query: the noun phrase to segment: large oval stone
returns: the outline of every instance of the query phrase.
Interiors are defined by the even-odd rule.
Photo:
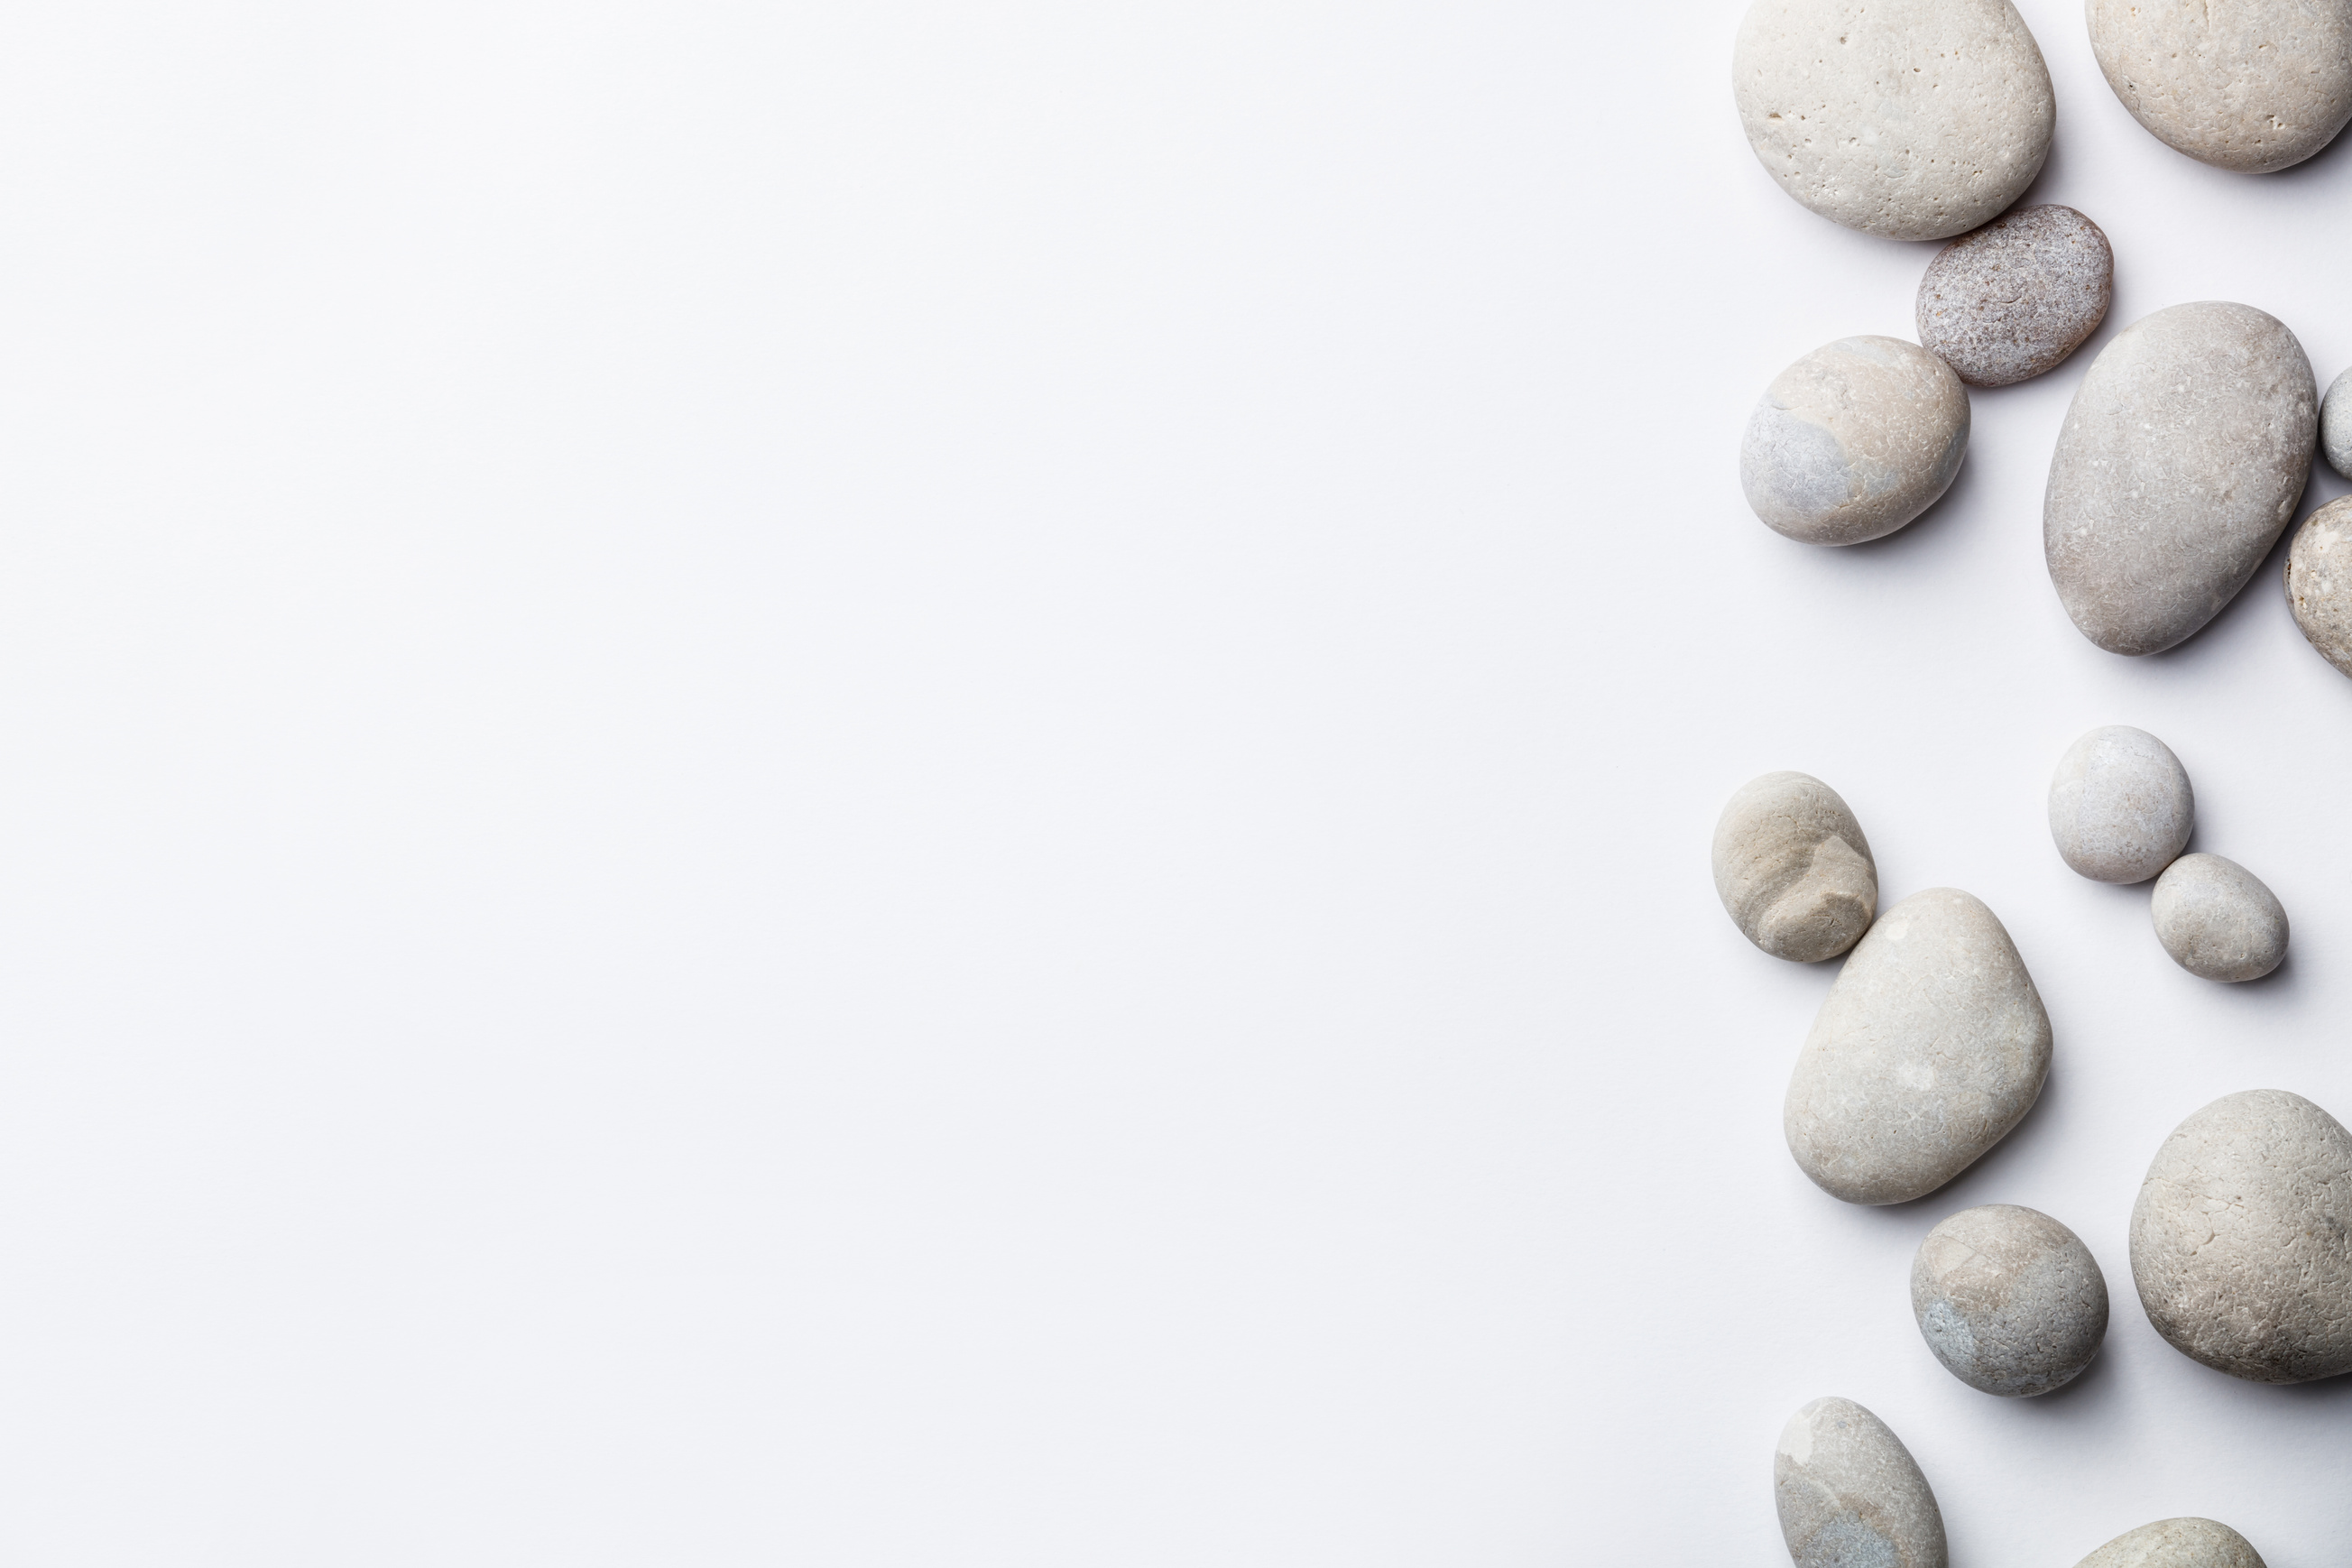
[[[2284,169],[2316,154],[2352,118],[2352,6],[2329,0],[2087,0],[2086,16],[2094,53],[2111,88],[2133,116],[2158,139],[2192,158],[2227,169],[2261,173]]]
[[[1938,1505],[1918,1465],[1896,1436],[1869,1410],[1848,1399],[1830,1397],[1810,1402],[1786,1424],[1775,1451],[1775,1496],[1786,1545],[1799,1568],[1947,1568],[1947,1543]]]
[[[2104,1545],[2081,1561],[2076,1568],[2265,1568],[2263,1561],[2242,1534],[2223,1524],[2208,1519],[2187,1517],[2161,1521],[2137,1528]]]

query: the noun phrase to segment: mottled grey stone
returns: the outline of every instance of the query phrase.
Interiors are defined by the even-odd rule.
[[[2017,209],[1952,242],[1930,262],[1917,293],[1916,314],[1921,344],[1945,360],[1968,384],[1989,387],[2011,384],[2044,373],[2063,361],[2101,324],[2111,302],[2114,263],[2110,243],[2095,223],[2069,206],[2044,205]]]
[[[2352,117],[2352,6],[2328,0],[2087,0],[2086,14],[2094,53],[2113,91],[2142,126],[2165,143],[2200,162],[2241,172],[2269,173],[2303,162],[2323,149]]]
[[[1798,962],[1815,963],[1842,954],[1859,939],[1875,913],[1877,889],[1874,859],[1859,824],[1839,795],[1820,781],[1799,772],[1776,772],[1751,780],[1732,795],[1716,826],[1711,856],[1714,879],[1725,909],[1744,935],[1769,954]]]
[[[2047,1014],[2009,934],[1984,903],[1958,889],[1937,889],[1912,895],[1881,915],[1849,956],[1801,1047],[1784,1105],[1784,1132],[1793,1157],[1814,1183],[1843,1201],[1871,1205],[1906,1202],[1939,1188],[1989,1150],[2023,1117],[2042,1090],[2053,1044]]]
[[[2054,100],[2046,67],[2031,33],[2009,0],[1756,0],[1740,26],[1734,49],[1734,98],[1756,156],[1790,195],[1811,210],[1846,226],[1896,239],[1936,240],[1979,226],[2015,202],[2043,166],[2054,125]]]
[[[2352,677],[2352,497],[2342,497],[2315,510],[2298,530],[2290,548],[2284,573],[2286,593],[2294,620],[2311,645],[2338,670]]]
[[[2110,1308],[2104,1277],[2090,1251],[2066,1226],[2032,1208],[1991,1204],[1961,1211],[1940,1222],[1925,1238],[1915,1258],[1911,1277],[1911,1301],[1920,1331],[1937,1360],[1959,1380],[1982,1392],[2005,1396],[2032,1396],[2063,1386],[2084,1370],[2101,1348]]]
[[[2218,855],[2200,853],[2177,858],[2158,880],[2150,897],[2152,920],[2161,945],[2184,968],[2203,978],[2221,982],[2246,982],[2272,973],[2285,957],[2289,935],[2288,920],[2281,903],[2266,886],[2238,864]]]
[[[1840,339],[1801,358],[1775,377],[1751,415],[1741,447],[1741,479],[1748,503],[1761,520],[1783,535],[1814,544],[1846,545],[1881,537],[1907,524],[1940,498],[1958,472],[1966,449],[1971,416],[1966,390],[1945,362],[1916,345],[1885,336]]]
[[[1781,1432],[1774,1458],[1775,1495],[1785,1542],[1798,1568],[1947,1568],[1947,1546],[1940,1510],[1916,1462],[1895,1434],[1870,1411],[1849,1399],[1828,1397],[1812,1401],[1794,1415]]]
[[[2226,1525],[2202,1518],[2179,1518],[2154,1522],[2128,1531],[2084,1558],[2076,1568],[2265,1568],[2264,1563],[2245,1538]]]
[[[2062,757],[2049,791],[2048,816],[2053,841],[2067,865],[2082,876],[2110,883],[2136,883],[2158,875],[2185,849],[2193,827],[2194,802],[2189,779],[2176,755],[2158,738],[2134,727],[2116,725],[2095,729],[2080,737]]]
[[[2352,1372],[2352,1135],[2321,1107],[2286,1090],[2257,1089],[2224,1096],[2189,1117],[2165,1141],[2152,1162],[2132,1213],[2129,1247],[2134,1281],[2150,1322],[2173,1347],[2205,1365],[2243,1379],[2268,1384],[2298,1383]]]
[[[2319,446],[2329,465],[2342,478],[2352,479],[2352,370],[2346,370],[2329,386],[2321,405]]]
[[[2293,334],[2274,318],[2245,305],[2207,301],[2161,310],[2124,330],[2096,357],[2071,405],[2057,443],[2045,497],[2044,543],[2051,577],[2071,618],[2091,641],[2113,652],[2138,656],[2171,647],[2200,629],[2243,585],[2292,518],[2308,475],[2316,426],[2316,388],[2308,361]]]

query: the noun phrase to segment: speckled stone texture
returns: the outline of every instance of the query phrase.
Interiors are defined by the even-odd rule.
[[[2299,1095],[2259,1089],[2226,1096],[2188,1117],[2160,1146],[2140,1190],[2130,1223],[2130,1258],[2135,1284],[2152,1326],[2175,1348],[2201,1363],[2237,1377],[2266,1384],[2298,1383],[2352,1372],[2352,1136],[2327,1112]]]
[[[2043,205],[2014,210],[1954,242],[1931,260],[1917,292],[1916,313],[1920,342],[1972,386],[2005,386],[2043,374],[2068,357],[2102,322],[2111,303],[2114,263],[2111,247],[2098,225],[2069,206]]]
[[[2083,877],[2111,883],[2137,883],[2156,876],[2184,851],[2193,829],[2194,802],[2190,781],[2176,755],[2158,737],[2133,727],[2117,725],[2097,728],[2078,738],[2062,757],[2048,793],[2048,817],[2054,844],[2068,866]]]
[[[2340,374],[2328,388],[2322,405],[2319,444],[2327,463],[2341,477],[2352,479],[2352,369]]]
[[[2016,948],[1992,910],[1964,890],[1937,888],[1911,896],[1883,913],[1849,956],[1801,1047],[1784,1105],[1784,1132],[1792,1155],[1811,1181],[1843,1201],[1872,1205],[1906,1202],[1941,1187],[1998,1142],[2030,1110],[2046,1079],[2053,1043],[2048,1016]]]
[[[2244,868],[2221,856],[2202,853],[2178,858],[2158,880],[2151,897],[2151,916],[2160,944],[2184,968],[2204,979],[2227,983],[2254,980],[2273,972],[2287,954],[2289,930],[2285,910],[2269,889]]]
[[[2270,173],[2302,162],[2323,149],[2352,117],[2352,8],[2339,0],[2087,0],[2086,12],[2093,51],[2112,89],[2142,126],[2172,148],[2210,164],[2242,172]]]
[[[1741,24],[1734,52],[1734,99],[1758,159],[1792,197],[1814,212],[1847,226],[1898,240],[1947,238],[1980,226],[2013,204],[2040,172],[2051,145],[2055,104],[2043,57],[2010,0],[1756,0]]]
[[[2312,646],[2338,670],[2352,677],[2352,497],[2342,497],[2315,510],[2298,530],[2291,547],[2284,573],[2285,590],[2295,622]]]
[[[1911,1276],[1911,1298],[1916,1320],[1931,1352],[1958,1380],[1984,1393],[2006,1396],[2035,1396],[2066,1384],[2088,1366],[2103,1342],[2110,1307],[2104,1276],[2090,1251],[2068,1227],[2033,1208],[1992,1204],[1962,1211],[1936,1225],[1916,1252]]]
[[[2308,360],[2292,332],[2269,314],[2244,305],[2207,301],[2161,310],[2125,329],[2097,355],[2071,405],[2059,436],[2045,494],[2044,544],[2050,575],[2072,620],[2095,645],[2121,655],[2145,655],[2174,647],[2205,626],[2244,584],[2291,520],[2307,479],[2317,425],[2317,392]]]
[[[2245,1538],[2226,1525],[2202,1518],[2180,1518],[2154,1522],[2126,1532],[2083,1559],[2076,1568],[2265,1568],[2264,1563]]]
[[[1877,890],[1874,862],[1859,824],[1842,798],[1825,784],[1801,772],[1776,772],[1751,780],[1734,794],[1718,820],[1712,846],[1712,870],[1726,911],[1747,938],[1772,956],[1807,963],[1836,957],[1858,941],[1875,913]]]
[[[1870,1411],[1850,1400],[1832,1396],[1809,1403],[1786,1423],[1773,1458],[1775,1495],[1785,1541],[1797,1568],[1947,1568],[1947,1543],[1938,1505],[1919,1467],[1895,1435]]]
[[[1948,489],[1964,459],[1970,424],[1969,395],[1945,362],[1916,345],[1884,336],[1840,339],[1802,357],[1776,376],[1752,412],[1741,446],[1741,479],[1748,504],[1767,525],[1792,539],[1822,545],[1848,545],[1885,536],[1914,521]]]

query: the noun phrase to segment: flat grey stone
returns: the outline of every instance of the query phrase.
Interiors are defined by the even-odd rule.
[[[2216,854],[2199,853],[2176,859],[2158,879],[2151,895],[2151,915],[2159,942],[2179,964],[2204,979],[2228,983],[2255,980],[2273,972],[2285,957],[2289,936],[2287,915],[2268,887],[2238,864]]]
[[[1986,905],[1958,889],[1934,889],[1906,898],[1881,915],[1849,956],[1801,1047],[1784,1105],[1784,1133],[1795,1162],[1818,1186],[1845,1201],[1871,1205],[1906,1202],[1941,1187],[1998,1142],[2031,1109],[2047,1076],[2053,1041],[2046,1011],[2008,933]]]
[[[2055,101],[2041,51],[2010,0],[1755,0],[1740,26],[1734,49],[1735,99],[1743,126],[1760,162],[1794,200],[1844,226],[1900,240],[1941,239],[1979,226],[2015,202],[2039,173],[2050,149]]]
[[[2352,497],[2343,497],[2316,510],[2298,530],[2292,543],[2284,573],[2287,597],[2295,622],[2313,647],[2338,670],[2352,677]]]
[[[2321,1107],[2286,1090],[2257,1089],[2225,1096],[2188,1117],[2164,1142],[2148,1169],[2132,1214],[2129,1247],[2134,1281],[2151,1324],[2176,1349],[2205,1365],[2242,1379],[2267,1384],[2298,1383],[2352,1372],[2352,1135]]]
[[[2091,1252],[2067,1226],[2032,1208],[1994,1204],[1960,1211],[1934,1226],[1916,1252],[1911,1276],[1911,1299],[1916,1320],[1931,1352],[1958,1380],[1982,1392],[2005,1396],[2034,1396],[2064,1385],[2086,1368],[2101,1348],[2110,1309],[2103,1274]]]
[[[1774,1456],[1774,1489],[1785,1541],[1797,1568],[1947,1568],[1946,1537],[1938,1506],[1924,1474],[1898,1437],[1871,1412],[1852,1400],[1827,1396],[1806,1405],[1785,1425]]]
[[[1843,953],[1859,939],[1875,913],[1877,889],[1874,863],[1859,824],[1839,795],[1820,781],[1799,772],[1776,772],[1754,778],[1734,794],[1717,822],[1710,855],[1715,882],[1725,909],[1743,934],[1769,954],[1798,962],[1815,963]]]
[[[2346,370],[2329,385],[2321,406],[2319,446],[2328,464],[2341,477],[2352,479],[2352,370]]]
[[[2068,357],[2102,322],[2111,303],[2114,263],[2110,243],[2095,223],[2069,206],[2042,205],[2016,209],[1951,243],[1930,262],[1917,292],[1916,315],[1920,342],[1970,384],[1994,388],[2044,374]]]
[[[2087,0],[2086,12],[2093,51],[2112,89],[2140,124],[2166,144],[2200,162],[2240,172],[2266,173],[2289,167],[2316,154],[2352,118],[2352,10],[2336,0],[2232,0],[2218,5],[2189,0]]]
[[[2083,877],[2111,883],[2136,883],[2158,875],[2185,849],[2193,828],[2194,803],[2189,779],[2176,755],[2158,737],[2133,727],[2117,725],[2094,729],[2076,740],[2063,756],[2049,788],[2048,816],[2053,841],[2066,864]]]
[[[2125,329],[2098,354],[2072,402],[2059,437],[2045,495],[2044,544],[2051,577],[2071,618],[2090,640],[2111,652],[2138,656],[2172,647],[2206,625],[2242,588],[2291,520],[2307,479],[2317,423],[2316,388],[2308,361],[2293,334],[2273,317],[2246,305],[2208,301],[2161,310]]]
[[[1899,339],[1864,335],[1839,340],[1803,356],[1775,377],[1752,412],[1741,446],[1741,478],[1748,501],[1761,520],[1785,536],[1815,544],[1845,545],[1882,537],[1907,524],[1939,499],[1957,476],[1966,451],[1971,416],[1967,394],[1955,373],[1938,357]]]
[[[2264,1563],[2245,1538],[2226,1525],[2202,1518],[2179,1518],[2154,1522],[2126,1532],[2083,1559],[2076,1568],[2265,1568]]]

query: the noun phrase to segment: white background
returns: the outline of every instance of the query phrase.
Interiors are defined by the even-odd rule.
[[[2059,91],[2058,148],[2032,195],[2089,212],[2119,256],[2109,327],[2042,381],[1976,395],[1971,453],[1949,498],[1886,542],[1829,552],[1771,535],[1741,503],[1735,451],[1748,405],[1786,362],[1842,334],[1907,334],[1927,247],[1845,233],[1783,197],[1744,145],[1727,85],[1738,6],[1458,3],[132,5],[14,6],[0,43],[0,1552],[23,1564],[1498,1565],[1784,1562],[1768,1483],[1774,1435],[1805,1399],[1842,1393],[1890,1421],[1934,1481],[1958,1564],[2068,1563],[2126,1527],[2180,1512],[2228,1520],[2280,1568],[2338,1562],[2352,1524],[2352,1387],[2235,1384],[2170,1352],[2136,1307],[2123,1237],[2139,1174],[2168,1129],[2220,1093],[2281,1086],[2352,1115],[2352,689],[2294,632],[2272,561],[2215,625],[2171,655],[2123,660],[2073,631],[2042,570],[2039,498],[2063,409],[2099,342],[2151,309],[2202,298],[2258,304],[2298,332],[2324,383],[2352,359],[2352,151],[2267,178],[2202,168],[2140,132],[2097,77],[2073,0],[2027,0]],[[1979,894],[2012,931],[2054,1018],[2057,1064],[2039,1108],[1976,1170],[1914,1205],[1852,1209],[1811,1188],[1780,1143],[1784,1078],[1832,972],[1762,956],[1721,915],[1706,868],[1715,813],[1745,778],[1789,766],[1828,779],[1860,814],[1888,902],[1940,883]],[[2176,970],[2149,933],[2146,894],[2074,879],[2048,845],[2042,790],[2067,742],[2109,721],[2153,729],[2191,770],[2205,847],[2266,879],[2294,920],[2287,968],[2233,989]],[[2075,1388],[2027,1403],[1976,1394],[1937,1367],[1907,1313],[1908,1256],[1937,1218],[1991,1200],[2045,1208],[2084,1235],[2116,1293],[2107,1352]]]

